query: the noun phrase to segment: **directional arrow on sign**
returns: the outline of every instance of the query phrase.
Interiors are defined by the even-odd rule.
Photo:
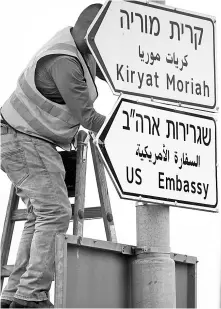
[[[184,109],[171,109],[160,103],[157,107],[150,103],[136,102],[122,95],[117,102],[111,114],[99,132],[95,141],[106,167],[121,198],[135,200],[139,200],[210,211],[215,211],[218,202],[217,191],[217,178],[216,123],[212,117],[199,112],[195,114]]]
[[[89,29],[86,38],[89,46],[114,94],[122,93],[150,98],[167,103],[180,104],[190,107],[213,110],[216,106],[215,39],[215,20],[211,17],[156,4],[128,1],[107,1]]]

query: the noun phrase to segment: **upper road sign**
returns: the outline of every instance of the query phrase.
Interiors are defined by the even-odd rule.
[[[89,29],[87,35],[87,42],[113,92],[117,94],[122,93],[150,98],[168,103],[180,103],[193,108],[214,110],[216,106],[215,39],[215,18],[165,6],[154,4],[129,1],[107,1]]]
[[[120,196],[126,199],[149,201],[183,207],[215,211],[218,199],[217,188],[217,176],[216,127],[214,119],[202,112],[192,113],[189,109],[171,108],[159,104],[155,106],[146,102],[135,102],[127,98],[120,97],[116,106],[97,135],[97,146],[103,158],[105,164]]]

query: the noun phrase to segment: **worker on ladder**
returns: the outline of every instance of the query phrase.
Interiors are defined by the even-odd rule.
[[[76,22],[74,27],[67,27],[59,32],[37,52],[19,78],[17,87],[10,97],[1,108],[1,163],[2,169],[9,177],[16,189],[17,194],[27,206],[28,213],[18,250],[15,265],[1,296],[1,308],[53,308],[52,304],[47,297],[54,275],[55,245],[55,237],[57,233],[66,233],[71,215],[71,207],[65,183],[65,169],[56,145],[66,150],[70,150],[80,125],[91,131],[98,132],[104,122],[105,117],[94,110],[93,104],[97,97],[97,92],[94,80],[96,75],[104,80],[102,73],[97,69],[95,60],[90,52],[85,39],[86,32],[102,5],[93,3],[82,12]]]

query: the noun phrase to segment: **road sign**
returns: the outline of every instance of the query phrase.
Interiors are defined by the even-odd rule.
[[[122,95],[118,100],[111,114],[102,127],[96,138],[97,146],[112,179],[121,198],[126,199],[146,201],[182,207],[211,211],[217,211],[218,196],[217,191],[217,162],[216,139],[216,123],[212,117],[202,112],[193,113],[186,109],[175,108],[171,109],[162,104],[155,106],[151,103],[136,102]]]
[[[107,1],[91,26],[87,34],[87,42],[114,94],[122,93],[150,98],[168,103],[176,104],[178,103],[189,107],[214,111],[216,106],[216,95],[215,22],[214,18],[170,7],[147,3],[128,1]]]

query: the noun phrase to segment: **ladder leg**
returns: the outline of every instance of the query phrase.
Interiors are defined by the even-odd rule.
[[[113,217],[111,207],[108,191],[104,167],[102,160],[91,138],[90,143],[92,155],[94,166],[96,178],[98,189],[101,206],[101,211],[104,223],[106,235],[106,237],[108,241],[117,242],[116,232],[115,229]]]
[[[77,151],[76,172],[75,197],[74,213],[73,224],[73,234],[79,236],[83,237],[83,233],[84,213],[85,198],[86,176],[87,156],[87,152],[88,144],[84,142],[87,136],[87,134],[85,131],[81,130],[78,134],[77,147]]]
[[[19,198],[16,193],[15,187],[12,184],[11,187],[9,199],[7,208],[6,213],[3,230],[2,234],[1,245],[1,273],[2,271],[4,266],[7,264],[8,260],[11,243],[14,229],[14,226],[15,222],[11,220],[13,212],[18,209]],[[2,275],[1,278],[1,291],[3,286],[4,281],[4,277]]]

